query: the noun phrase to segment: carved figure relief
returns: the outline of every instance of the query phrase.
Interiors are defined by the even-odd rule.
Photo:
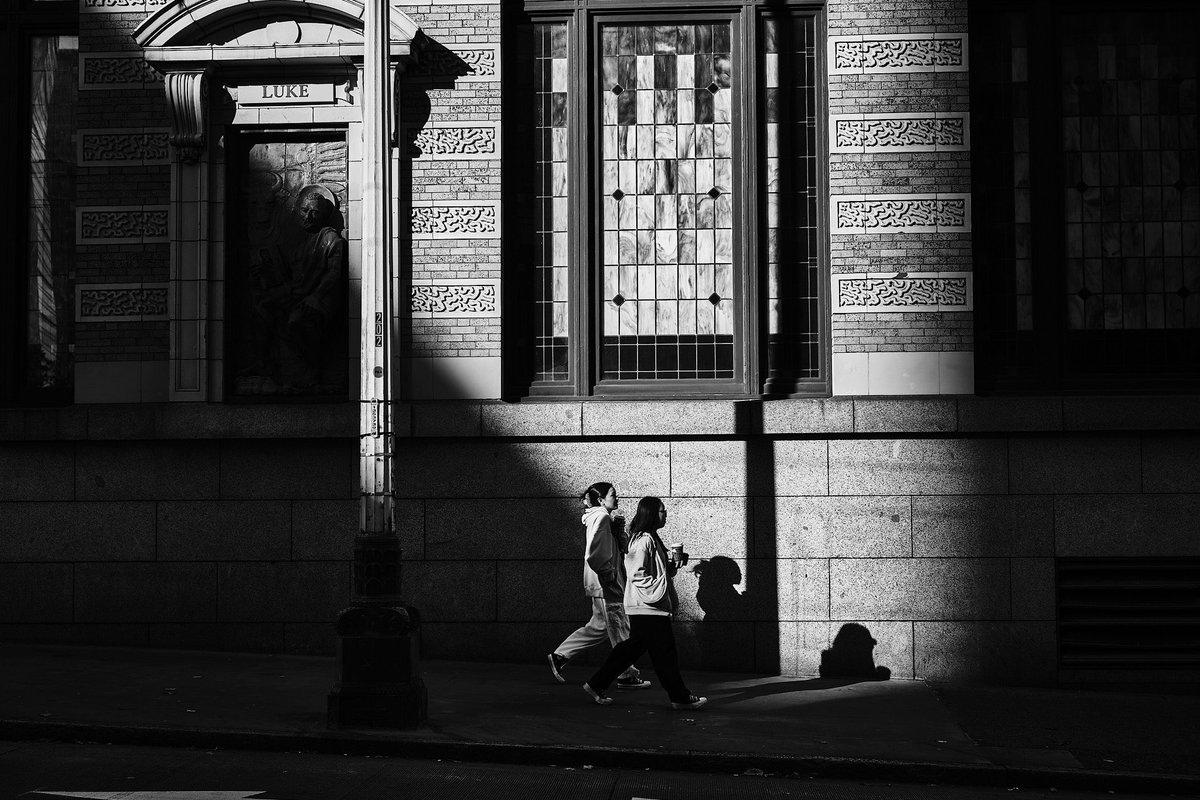
[[[347,163],[345,141],[257,142],[246,148],[239,186],[241,209],[235,212],[228,278],[232,318],[227,343],[234,396],[275,395],[339,395],[348,391],[348,352],[347,245],[343,234]]]

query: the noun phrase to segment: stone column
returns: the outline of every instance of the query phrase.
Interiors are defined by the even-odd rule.
[[[328,698],[328,725],[333,728],[371,727],[408,728],[419,726],[427,717],[427,695],[420,673],[415,632],[420,622],[416,610],[406,605],[400,595],[400,543],[395,528],[392,470],[393,428],[393,333],[390,116],[392,96],[390,79],[389,0],[367,0],[364,17],[364,63],[361,99],[363,126],[362,306],[360,365],[360,467],[361,501],[360,528],[355,544],[351,606],[340,614],[335,627],[339,637],[336,682]]]

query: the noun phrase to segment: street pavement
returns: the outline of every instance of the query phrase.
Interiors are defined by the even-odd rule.
[[[690,687],[711,701],[700,711],[672,711],[658,684],[648,690],[612,692],[617,702],[604,708],[591,703],[580,687],[590,668],[570,668],[566,686],[554,682],[546,665],[427,661],[421,665],[429,696],[429,724],[412,731],[333,731],[325,728],[325,700],[334,680],[332,658],[0,643],[0,739],[181,746],[269,751],[294,751],[514,764],[731,773],[756,772],[859,780],[1200,795],[1200,698],[1193,692],[1129,692],[934,686],[921,681],[851,681],[687,672]]]
[[[516,800],[569,799],[576,800],[984,800],[1110,800],[1116,796],[1106,792],[831,779],[754,772],[691,773],[649,769],[608,769],[585,765],[521,765],[296,752],[266,752],[38,742],[0,743],[0,800],[407,800]],[[1151,800],[1162,795],[1120,794],[1121,800]]]

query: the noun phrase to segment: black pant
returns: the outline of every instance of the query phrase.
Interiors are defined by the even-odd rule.
[[[687,702],[691,695],[683,680],[679,670],[676,645],[669,616],[632,614],[628,615],[630,626],[630,637],[614,647],[607,660],[588,681],[588,685],[597,692],[603,692],[618,675],[630,666],[644,653],[648,651],[657,676],[672,702]]]

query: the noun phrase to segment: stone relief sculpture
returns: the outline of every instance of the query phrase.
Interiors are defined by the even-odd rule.
[[[230,278],[230,304],[235,315],[229,350],[235,395],[338,395],[347,392],[348,357],[347,250],[338,194],[346,191],[344,182],[338,182],[337,155],[321,145],[339,144],[344,165],[344,143],[324,143],[255,145],[250,152],[250,167],[242,185],[244,211]],[[333,182],[306,182],[320,177],[333,178]]]

